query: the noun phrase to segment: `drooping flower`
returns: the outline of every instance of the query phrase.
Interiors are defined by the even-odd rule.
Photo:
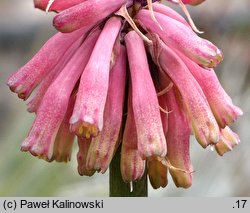
[[[122,124],[123,112],[123,107],[125,91],[126,67],[126,51],[124,46],[121,46],[117,52],[118,54],[117,59],[113,67],[110,72],[109,87],[103,116],[104,122],[103,129],[98,136],[92,139],[87,157],[87,167],[104,173],[107,169],[111,161],[113,156],[116,149],[119,144],[119,137],[120,129]]]
[[[108,91],[110,70],[110,63],[112,54],[112,50],[116,39],[120,31],[121,21],[119,17],[113,17],[107,21],[102,31],[100,36],[97,41],[87,64],[81,77],[80,83],[75,106],[72,116],[70,120],[71,126],[72,131],[76,133],[77,135],[82,136],[89,138],[92,136],[96,137],[103,128],[103,115]],[[109,42],[105,41],[109,38]]]
[[[36,117],[26,139],[22,142],[21,149],[48,161],[66,162],[70,160],[75,136],[77,136],[79,150],[77,155],[78,171],[80,175],[92,176],[95,172],[105,173],[116,152],[121,151],[121,174],[125,182],[139,181],[146,170],[151,184],[154,188],[165,187],[168,183],[169,172],[176,186],[186,188],[192,186],[193,170],[190,159],[189,148],[189,138],[192,133],[204,149],[211,144],[220,155],[232,150],[240,141],[238,135],[228,127],[243,113],[232,101],[220,84],[213,68],[222,61],[223,54],[215,45],[194,33],[199,31],[195,26],[184,4],[197,5],[205,0],[168,0],[180,5],[187,17],[188,21],[172,9],[156,1],[148,0],[68,0],[64,1],[54,0],[34,0],[35,7],[45,11],[53,11],[58,12],[52,23],[60,32],[53,36],[29,62],[8,78],[7,85],[25,101],[38,86],[36,93],[28,103],[28,112],[35,112]]]
[[[142,158],[146,159],[144,158],[155,156],[165,156],[167,151],[166,148],[166,143],[164,135],[162,126],[160,113],[159,108],[159,104],[157,98],[156,92],[150,75],[150,71],[148,66],[146,52],[143,44],[143,40],[139,37],[135,31],[130,31],[125,38],[129,63],[131,77],[132,91],[132,103],[137,134],[138,140],[138,150]]]

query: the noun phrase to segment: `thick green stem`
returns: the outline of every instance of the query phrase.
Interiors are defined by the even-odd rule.
[[[141,180],[132,183],[132,187],[129,183],[125,183],[122,178],[120,168],[121,151],[120,148],[119,148],[114,156],[109,169],[109,189],[110,197],[147,197],[148,195],[147,178],[146,171],[145,173],[141,179]]]

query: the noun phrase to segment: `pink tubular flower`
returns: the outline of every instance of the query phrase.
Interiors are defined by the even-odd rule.
[[[82,41],[82,38],[80,38],[68,49],[61,59],[60,58],[61,63],[59,62],[47,75],[44,80],[42,80],[41,84],[36,94],[32,99],[32,100],[28,102],[27,107],[28,105],[28,112],[37,112],[38,108],[39,107],[44,96],[51,83],[53,82],[60,73],[67,63],[68,63],[72,56],[79,47]]]
[[[192,184],[192,176],[191,172],[192,170],[192,166],[190,161],[189,146],[190,128],[186,117],[184,113],[180,108],[174,90],[172,90],[167,93],[167,97],[168,105],[170,111],[169,116],[169,130],[166,137],[168,150],[167,157],[170,163],[174,167],[170,167],[169,170],[172,177],[176,186],[186,188],[190,187]]]
[[[176,86],[180,92],[190,120],[192,124],[192,129],[198,142],[205,148],[210,144],[214,144],[218,142],[219,138],[219,128],[206,99],[199,85],[185,65],[182,60],[178,57],[176,53],[168,47],[161,41],[158,40],[160,47],[158,51],[153,56],[158,64],[161,68],[169,76]]]
[[[197,36],[190,28],[186,26],[182,23],[163,14],[155,12],[154,14],[162,29],[151,19],[150,12],[142,8],[136,16],[141,25],[146,29],[150,31],[159,35],[160,37],[169,47],[174,48],[182,52],[188,57],[197,63],[205,67],[215,67],[222,59],[222,54],[220,50],[210,42]]]
[[[108,93],[104,113],[104,125],[103,129],[97,137],[92,139],[92,140],[87,157],[87,168],[91,168],[92,170],[96,170],[104,173],[107,169],[112,159],[115,150],[119,135],[123,114],[123,107],[125,87],[126,69],[126,53],[125,48],[126,47],[122,46],[114,66],[110,72],[110,76]]]
[[[104,27],[100,36],[94,48],[88,63],[85,68],[81,79],[78,92],[73,114],[70,120],[71,126],[72,131],[76,133],[77,135],[82,136],[89,138],[92,136],[97,136],[103,127],[103,116],[106,99],[108,90],[109,80],[109,73],[111,56],[113,47],[116,39],[120,31],[121,23],[121,19],[117,17],[112,17],[114,18],[109,19]],[[109,42],[106,42],[106,39],[109,39]]]
[[[70,117],[72,113],[75,101],[75,95],[73,94],[70,98],[66,113],[57,133],[54,144],[53,151],[53,155],[51,160],[55,160],[59,162],[66,162],[70,161],[71,157],[72,148],[75,136],[74,134],[70,132],[69,127],[70,126],[69,121]]]
[[[136,127],[138,140],[138,148],[139,152],[143,158],[154,156],[166,156],[166,143],[163,131],[160,114],[159,108],[159,104],[157,98],[156,92],[151,78],[149,68],[147,62],[146,52],[143,43],[142,39],[137,35],[135,31],[131,31],[126,35],[125,40],[128,55],[129,63],[132,85],[132,103],[135,120]],[[134,44],[138,44],[135,48]]]
[[[27,103],[29,112],[35,112],[35,119],[26,139],[22,142],[21,149],[48,161],[67,162],[71,160],[71,152],[75,137],[77,136],[79,150],[77,154],[78,171],[80,175],[92,176],[96,171],[103,173],[107,170],[114,156],[120,157],[121,176],[124,182],[138,181],[147,174],[154,189],[167,186],[169,173],[177,187],[189,188],[192,184],[193,170],[190,158],[189,138],[192,133],[203,148],[212,145],[220,156],[230,151],[240,142],[239,136],[228,127],[243,113],[232,101],[221,85],[213,69],[222,61],[223,54],[216,46],[207,40],[199,37],[195,32],[200,32],[195,26],[184,4],[197,5],[205,0],[168,0],[179,5],[186,15],[188,22],[171,8],[161,4],[159,0],[34,0],[35,7],[42,10],[58,12],[52,23],[59,32],[46,42],[39,52],[25,65],[9,77],[7,84],[20,98],[26,100],[34,90],[34,97]]]
[[[138,148],[138,139],[137,132],[135,124],[135,120],[133,112],[132,101],[132,93],[131,82],[129,86],[129,91],[127,117],[123,136],[121,148],[121,171],[122,177],[125,182],[130,182],[139,180],[143,175],[145,170],[145,165],[146,161],[141,158]]]
[[[187,66],[192,74],[200,85],[206,97],[215,117],[220,127],[222,128],[235,122],[238,117],[239,116],[243,114],[242,110],[233,104],[231,99],[227,94],[220,84],[220,83],[214,71],[215,70],[207,70],[202,68],[186,57],[180,53],[179,54],[180,56]]]
[[[36,155],[49,161],[52,157],[53,153],[54,140],[67,109],[70,96],[75,84],[79,78],[88,60],[90,53],[99,34],[98,30],[91,35],[87,38],[68,63],[53,83],[49,87],[37,112],[37,116],[27,137],[22,144],[22,151],[30,151],[34,155]]]
[[[63,12],[59,13],[54,19],[53,23],[56,28],[57,29],[62,32],[71,32],[80,28],[85,27],[92,25],[92,26],[96,24],[109,15],[117,10],[125,3],[126,3],[126,0],[109,0],[107,5],[107,2],[102,0],[93,0],[89,1],[86,1],[80,4],[63,11]]]
[[[8,80],[7,84],[13,92],[17,93],[19,98],[26,100],[30,95],[33,90],[52,69],[53,69],[63,56],[67,50],[72,44],[75,40],[79,38],[87,31],[80,30],[69,34],[58,33],[54,36],[48,41],[46,43],[38,53],[24,66],[15,73],[10,76]]]

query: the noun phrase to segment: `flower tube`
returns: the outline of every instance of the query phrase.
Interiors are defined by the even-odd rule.
[[[122,5],[126,3],[127,0],[109,0],[108,2],[104,0],[89,0],[80,4],[65,10],[60,13],[56,16],[55,17],[53,21],[53,25],[57,28],[56,29],[62,32],[71,32],[80,28],[85,27],[99,23],[101,21],[112,13],[118,10]]]
[[[33,113],[31,112],[35,112],[36,113],[38,109],[47,90],[51,84],[57,77],[58,76],[69,61],[77,49],[81,45],[82,39],[83,38],[80,38],[71,46],[63,56],[60,61],[50,72],[41,83],[41,84],[38,90],[32,100],[28,102],[27,107],[28,105],[28,112]]]
[[[153,11],[159,13],[163,14],[164,15],[174,19],[189,27],[190,27],[190,26],[186,20],[178,13],[174,10],[167,6],[157,2],[156,2],[154,3],[153,4]]]
[[[53,150],[53,155],[51,160],[55,160],[58,162],[67,162],[71,160],[71,156],[72,148],[75,136],[74,134],[70,132],[69,127],[70,126],[69,121],[71,114],[72,114],[75,101],[75,94],[73,93],[74,94],[70,97],[68,107],[62,122],[56,135]]]
[[[87,32],[87,30],[79,30],[68,34],[58,33],[48,40],[45,44],[35,56],[25,65],[21,68],[15,73],[10,76],[6,84],[10,87],[10,90],[18,94],[18,97],[25,100],[29,97],[34,88],[42,81],[44,77],[50,73],[60,60],[68,49],[73,43]]]
[[[148,30],[159,35],[162,40],[170,47],[178,50],[194,61],[202,66],[211,68],[216,66],[220,63],[223,58],[222,53],[217,47],[207,40],[201,38],[196,35],[192,30],[192,29],[186,26],[180,22],[165,15],[155,12],[154,13],[156,18],[162,29],[160,29],[158,25],[151,19],[149,10],[141,9],[138,13],[136,17],[141,25]]]
[[[220,127],[222,128],[235,122],[238,117],[243,114],[242,110],[233,104],[232,100],[225,91],[222,87],[216,75],[216,74],[213,69],[208,70],[204,69],[196,64],[192,61],[190,60],[182,54],[178,52],[179,55],[185,63],[186,65],[189,69],[192,74],[200,85],[206,97],[214,115]]]
[[[198,142],[199,142],[204,149],[210,144],[214,144],[218,142],[219,138],[219,128],[217,123],[212,113],[208,103],[203,92],[201,88],[190,72],[185,65],[183,61],[179,58],[177,54],[162,42],[163,41],[158,40],[159,50],[154,54],[151,45],[151,53],[156,62],[163,71],[169,76],[176,86],[180,92],[183,100],[183,103],[186,108],[187,113],[189,118],[192,125],[192,129]]]
[[[106,23],[96,43],[88,63],[85,68],[81,78],[75,106],[72,116],[70,120],[71,126],[71,130],[79,136],[83,136],[89,138],[92,136],[96,137],[103,127],[103,115],[108,91],[110,70],[110,63],[112,52],[113,47],[116,39],[120,31],[121,23],[121,19],[117,17],[111,17]]]
[[[28,151],[32,154],[39,157],[44,159],[50,161],[52,157],[55,138],[61,123],[62,123],[64,117],[68,106],[69,99],[73,89],[83,70],[88,60],[95,43],[100,32],[97,30],[87,38],[68,63],[63,70],[56,79],[51,85],[47,91],[37,112],[37,116],[33,123],[32,127],[26,139],[22,143],[21,151]]]
[[[175,184],[178,187],[189,188],[192,184],[192,167],[190,159],[189,148],[189,140],[191,131],[189,125],[188,121],[185,114],[180,107],[177,100],[175,93],[176,88],[174,88],[167,93],[167,100],[168,106],[170,111],[168,121],[169,119],[169,130],[167,134],[167,139],[166,137],[168,151],[167,156],[170,163],[173,167],[170,167],[169,170]]]
[[[113,157],[118,139],[122,121],[123,113],[124,95],[125,91],[126,67],[126,51],[124,46],[120,47],[120,51],[114,66],[110,72],[110,76],[108,93],[104,113],[104,122],[103,129],[98,136],[92,139],[87,157],[87,167],[104,173],[107,169]]]
[[[135,31],[130,31],[125,37],[125,42],[127,49],[132,85],[132,102],[135,121],[137,133],[138,141],[138,148],[139,152],[144,159],[148,157],[155,156],[166,156],[166,143],[162,126],[160,113],[159,106],[155,89],[150,73],[148,65],[146,53],[142,39],[139,37]]]
[[[131,81],[129,85],[128,104],[127,116],[121,147],[121,164],[120,162],[122,178],[126,182],[131,182],[135,181],[140,180],[144,173],[145,169],[145,165],[146,161],[141,158],[138,148],[138,139],[136,127],[132,104],[132,92]]]

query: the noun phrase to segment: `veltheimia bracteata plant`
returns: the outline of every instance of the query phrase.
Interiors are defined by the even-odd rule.
[[[36,93],[27,103],[28,111],[37,115],[26,138],[21,145],[21,150],[48,161],[66,162],[70,160],[74,139],[77,138],[79,150],[77,155],[78,171],[80,175],[92,176],[95,172],[105,173],[116,151],[121,147],[121,162],[120,166],[122,177],[125,182],[139,181],[146,169],[153,188],[165,187],[167,183],[167,172],[171,175],[176,186],[186,188],[191,187],[193,171],[189,153],[189,140],[192,133],[203,148],[213,145],[220,156],[232,150],[240,141],[238,136],[229,127],[243,112],[232,101],[220,84],[214,70],[223,58],[222,51],[209,41],[198,36],[199,31],[195,26],[184,4],[197,5],[205,0],[168,0],[175,4],[179,4],[187,16],[188,21],[171,8],[155,0],[34,0],[35,7],[45,11],[53,11],[57,13],[53,20],[53,25],[59,32],[49,39],[33,58],[15,73],[10,76],[7,82],[9,88],[23,100],[27,100],[36,87]]]

